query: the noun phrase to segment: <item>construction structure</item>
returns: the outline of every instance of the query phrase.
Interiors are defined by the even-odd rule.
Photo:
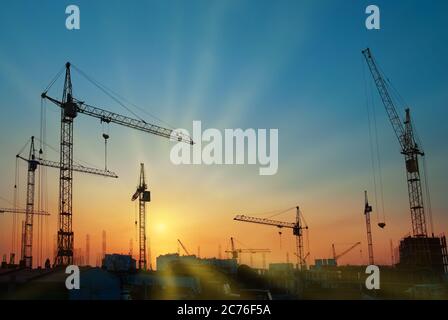
[[[146,202],[150,202],[150,191],[147,190],[147,185],[145,180],[144,165],[142,162],[140,165],[140,170],[139,183],[134,194],[131,199],[132,201],[139,200],[139,262],[138,260],[139,269],[143,270],[147,270],[146,249]]]
[[[308,229],[307,223],[302,223],[303,218],[301,214],[298,205],[296,208],[296,222],[292,223],[285,222],[273,220],[242,215],[237,215],[234,220],[240,221],[260,224],[274,226],[278,228],[289,228],[293,230],[293,234],[296,238],[296,247],[297,265],[300,270],[306,270],[306,262],[304,258],[303,239],[303,229]]]
[[[59,73],[45,91],[41,94],[41,98],[49,100],[56,105],[61,108],[60,153],[59,196],[59,221],[57,230],[58,234],[58,251],[56,261],[56,265],[67,265],[72,264],[73,260],[74,236],[72,225],[72,218],[73,212],[72,208],[73,192],[73,161],[74,157],[73,148],[73,128],[74,120],[78,114],[83,114],[96,118],[105,123],[113,123],[159,136],[185,142],[189,144],[194,144],[190,137],[174,130],[161,127],[147,122],[142,119],[136,119],[115,113],[87,104],[83,101],[76,99],[73,95],[71,76],[71,65],[68,61],[65,65],[65,77],[62,96],[61,100],[56,99],[48,96],[48,91],[59,77],[61,73]],[[85,75],[85,73],[75,67],[79,73],[96,86],[99,87],[98,83]]]
[[[422,270],[433,271],[438,273],[444,269],[444,257],[443,252],[446,252],[444,236],[439,238],[434,236],[431,213],[429,209],[430,224],[431,228],[431,236],[428,236],[426,217],[424,202],[422,182],[419,163],[419,158],[424,156],[425,154],[415,135],[409,107],[405,107],[405,118],[402,123],[397,111],[389,89],[389,82],[379,69],[370,49],[368,48],[362,51],[362,52],[374,81],[401,149],[401,153],[404,155],[412,229],[412,235],[403,239],[400,243],[400,265],[407,268],[416,268]],[[426,183],[426,191],[427,199],[429,202],[429,188]]]
[[[181,241],[180,239],[177,239],[178,243],[182,248],[187,256],[190,256],[191,255],[188,250],[185,246]]]
[[[266,253],[271,253],[271,249],[265,249],[243,248],[236,248],[233,237],[231,237],[230,240],[231,246],[231,250],[229,250],[224,251],[227,253],[231,253],[232,259],[236,259],[240,264],[241,260],[241,254],[250,254],[250,266],[253,267],[253,254],[260,253],[261,253],[262,257],[262,268],[266,270]]]
[[[61,164],[53,161],[47,160],[41,158],[42,150],[38,151],[41,156],[37,157],[34,143],[34,136],[32,136],[30,140],[30,149],[28,158],[21,156],[19,152],[15,157],[28,163],[27,178],[26,201],[26,210],[25,227],[22,238],[21,255],[21,260],[26,268],[32,268],[33,262],[32,263],[33,247],[33,215],[34,209],[35,187],[35,176],[38,166],[57,168],[61,168]],[[80,172],[114,178],[119,178],[115,173],[108,171],[104,171],[94,168],[90,168],[80,165],[72,163],[72,171]]]
[[[364,213],[366,221],[367,236],[368,252],[369,265],[374,265],[374,258],[373,247],[372,234],[371,229],[370,214],[372,211],[372,207],[369,203],[368,200],[367,191],[365,191],[365,198]]]
[[[360,242],[356,242],[356,243],[352,245],[348,248],[342,252],[338,254],[336,254],[335,244],[333,242],[332,247],[332,248],[334,264],[337,265],[337,260],[344,256],[355,248],[362,243]]]

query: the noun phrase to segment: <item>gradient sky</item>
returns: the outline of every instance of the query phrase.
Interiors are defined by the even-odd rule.
[[[283,261],[294,252],[294,239],[289,229],[283,231],[281,248],[277,229],[232,221],[235,213],[256,214],[300,205],[310,228],[311,259],[329,257],[334,242],[340,252],[351,243],[362,241],[362,261],[358,249],[347,255],[340,263],[366,263],[367,255],[362,193],[367,188],[375,206],[370,152],[364,75],[371,81],[360,51],[368,45],[392,82],[411,107],[415,123],[426,152],[436,235],[447,230],[447,159],[448,39],[446,25],[447,1],[442,1],[298,1],[18,1],[3,3],[0,12],[0,146],[0,206],[9,206],[13,196],[15,156],[31,135],[40,136],[40,93],[68,60],[94,78],[172,126],[190,129],[193,120],[201,120],[204,128],[279,128],[279,170],[275,176],[258,176],[258,166],[173,166],[169,159],[171,141],[110,124],[109,167],[121,177],[117,180],[76,174],[74,182],[74,226],[76,247],[85,247],[85,234],[91,235],[91,263],[100,249],[102,229],[108,233],[108,252],[128,252],[130,239],[135,237],[135,204],[129,201],[138,181],[139,162],[145,162],[152,200],[148,207],[149,217],[148,232],[154,262],[156,255],[177,251],[176,239],[180,238],[193,253],[200,244],[202,256],[218,256],[218,244],[226,251],[231,235],[248,247],[273,249],[267,261]],[[399,147],[378,96],[374,91],[382,169],[386,229],[378,229],[376,207],[372,217],[375,252],[378,263],[390,263],[389,238],[395,243],[411,230],[404,166]],[[75,121],[75,158],[100,167],[105,163],[101,124],[95,119],[80,114]],[[119,113],[130,114],[74,72],[73,89],[77,98]],[[58,171],[48,168],[48,210],[52,213],[48,227],[48,254],[52,253],[57,217]],[[57,147],[59,143],[59,109],[47,102],[47,143]],[[367,31],[364,25],[366,6],[374,3],[381,8],[381,31]],[[12,218],[0,215],[0,254],[10,253]],[[65,6],[78,4],[81,11],[81,30],[69,32],[65,27]],[[20,200],[24,207],[26,165],[20,163]],[[62,80],[50,90],[50,96],[61,97]],[[277,218],[288,222],[294,219],[293,211]],[[46,158],[58,160],[57,154],[49,150]],[[139,112],[147,121],[158,122],[146,114]]]

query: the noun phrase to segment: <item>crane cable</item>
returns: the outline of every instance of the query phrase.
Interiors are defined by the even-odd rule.
[[[123,101],[127,102],[127,103],[156,120],[167,125],[170,129],[174,129],[174,126],[164,121],[158,117],[150,113],[143,108],[136,105],[106,86],[102,84],[98,81],[89,76],[83,71],[76,66],[72,64],[72,67],[81,75],[87,80],[109,97],[116,102],[125,109],[140,120],[146,123],[144,119],[136,114],[129,106],[125,105]]]
[[[267,219],[280,215],[289,211],[296,208],[296,206],[294,206],[289,208],[283,209],[272,210],[270,211],[264,212],[252,214],[248,214],[248,215],[253,216],[267,216],[264,218],[268,218]],[[265,215],[270,215],[268,216]]]
[[[35,250],[37,249],[37,258],[36,260],[37,266],[41,266],[41,235],[42,237],[41,230],[41,218],[40,214],[37,218],[37,248],[35,248]],[[37,181],[38,190],[37,191],[37,207],[39,211],[42,209],[42,172],[39,167]],[[41,98],[40,111],[40,136],[42,139],[42,131],[43,111],[43,105],[42,100]],[[41,156],[41,152],[42,152],[41,146],[39,146],[39,157]],[[34,256],[33,252],[32,255]],[[34,225],[34,220],[33,223]]]
[[[139,217],[138,210],[139,212],[137,201],[134,201],[134,214],[135,236],[136,239],[139,239],[138,226],[138,215]]]
[[[290,207],[292,208],[285,209],[279,212],[267,217],[268,219],[272,218],[276,216],[278,216],[287,212],[292,211],[290,210],[297,208],[295,207]]]
[[[18,209],[19,197],[19,183],[20,179],[19,162],[19,160],[16,156],[15,171],[15,179],[13,200],[15,209]],[[14,253],[18,253],[18,238],[17,240],[18,234],[18,221],[19,219],[18,214],[14,213],[13,216],[13,222],[12,243],[12,252]]]
[[[81,158],[74,157],[74,164],[79,165],[86,166],[90,166],[88,167],[99,169],[98,166],[88,162],[80,159]],[[58,154],[59,154],[59,152],[56,147],[53,146],[45,142],[42,142],[43,144],[54,152]],[[36,138],[34,139],[40,142],[40,139]]]
[[[65,69],[65,66],[63,66],[60,70],[54,77],[50,82],[48,86],[45,88],[44,92],[48,92],[55,83],[59,78],[62,74]]]
[[[247,245],[238,240],[239,239],[234,238],[234,241],[238,243],[243,247],[247,249],[248,248],[249,248]]]
[[[1,199],[8,203],[12,205],[14,205],[13,202],[12,202],[5,198],[1,196],[0,195],[0,199]]]
[[[48,216],[38,216],[39,226],[39,265],[42,266],[44,253],[48,256],[49,237],[48,222]],[[47,211],[48,207],[48,189],[47,168],[43,166],[40,166],[38,179],[39,191],[38,206],[39,210]],[[46,159],[46,127],[47,123],[46,112],[46,101],[42,97],[41,102],[40,127],[39,148],[39,159]],[[44,249],[44,237],[45,239],[45,252]]]
[[[375,137],[374,139],[376,147],[377,164],[378,168],[378,174],[381,204],[382,218],[382,222],[385,223],[385,213],[384,196],[383,179],[383,175],[381,161],[379,143],[378,135],[377,122],[375,108],[374,98],[372,86],[372,82],[370,82],[372,95],[371,106],[373,116],[374,130]]]
[[[107,166],[107,144],[108,140],[110,137],[109,130],[109,126],[107,122],[102,122],[102,127],[103,131],[102,136],[104,140],[104,147],[105,165],[105,171],[108,171]]]
[[[434,228],[432,210],[431,200],[430,196],[429,185],[429,179],[427,169],[426,160],[426,156],[422,156],[423,162],[423,167],[424,181],[424,185],[426,197],[428,212],[428,214],[430,222],[431,233],[434,238]]]
[[[382,173],[379,149],[378,134],[375,109],[374,106],[374,98],[372,86],[372,82],[369,82],[370,86],[369,86],[367,81],[365,67],[363,62],[363,73],[367,115],[368,125],[369,140],[371,161],[374,189],[376,211],[377,221],[381,221],[380,220],[379,212],[382,211],[383,222],[385,222],[384,198],[382,178]],[[381,205],[381,209],[378,204],[379,200],[378,193],[378,189],[380,189]],[[378,178],[376,169],[378,166]]]

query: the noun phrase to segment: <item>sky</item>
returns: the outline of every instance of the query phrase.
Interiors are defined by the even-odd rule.
[[[338,253],[359,240],[363,245],[340,259],[340,263],[367,263],[367,250],[364,214],[364,190],[368,190],[374,209],[372,215],[374,250],[377,263],[391,263],[390,238],[397,247],[400,238],[410,232],[411,226],[404,166],[398,143],[370,78],[360,50],[370,47],[381,67],[409,106],[426,155],[435,233],[447,232],[448,227],[446,190],[448,178],[446,167],[448,127],[446,123],[448,92],[448,37],[445,14],[448,9],[447,1],[354,1],[330,0],[309,1],[190,0],[184,1],[19,1],[4,3],[0,12],[0,146],[0,207],[11,207],[16,168],[16,155],[32,135],[40,137],[42,107],[45,111],[45,142],[58,149],[60,128],[58,107],[48,102],[41,107],[40,94],[67,61],[141,108],[132,110],[146,120],[160,125],[191,130],[193,120],[201,120],[203,128],[276,128],[279,133],[278,174],[260,177],[257,165],[172,165],[169,156],[173,143],[166,139],[115,125],[104,126],[96,119],[81,114],[75,119],[74,132],[75,161],[100,168],[104,166],[103,132],[109,132],[108,167],[119,175],[118,180],[75,173],[73,198],[75,247],[84,249],[86,233],[91,237],[91,264],[100,251],[102,229],[107,232],[107,253],[128,253],[133,238],[133,253],[137,253],[135,221],[136,205],[130,199],[137,185],[140,163],[144,163],[152,200],[147,206],[148,218],[147,232],[153,266],[157,255],[177,252],[177,239],[181,239],[190,251],[196,253],[199,245],[201,256],[214,257],[229,249],[229,238],[234,237],[243,248],[270,248],[267,262],[285,262],[287,253],[292,261],[295,243],[292,232],[271,227],[232,221],[236,214],[267,216],[272,212],[299,205],[309,227],[310,260],[331,257],[331,244],[335,242]],[[42,198],[51,215],[42,234],[43,258],[52,255],[58,208],[58,171],[47,168],[47,189]],[[134,116],[73,70],[73,96],[90,104],[129,116]],[[372,97],[376,118],[381,170],[372,171],[366,101]],[[11,253],[12,215],[0,215],[0,255]],[[381,15],[381,30],[367,30],[365,8],[371,4],[379,5]],[[70,3],[80,7],[81,30],[67,30],[65,9]],[[25,207],[26,165],[19,162],[19,202]],[[50,96],[61,98],[63,82],[61,77],[49,91]],[[294,209],[275,218],[294,222]],[[383,187],[375,190],[373,178],[381,174]],[[58,154],[47,147],[47,159],[58,160]],[[383,220],[383,201],[386,229],[375,226]],[[255,264],[260,265],[262,257],[254,256]],[[243,256],[243,263],[249,263],[249,257]]]

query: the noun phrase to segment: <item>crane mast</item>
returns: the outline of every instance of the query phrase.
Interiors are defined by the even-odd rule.
[[[147,185],[145,180],[144,165],[142,162],[140,165],[140,171],[139,184],[135,192],[132,197],[132,201],[139,200],[139,268],[142,270],[147,270],[146,249],[146,202],[150,202],[150,191],[147,191]]]
[[[297,259],[298,259],[297,263],[301,271],[302,270],[306,269],[306,263],[304,258],[303,241],[303,236],[301,223],[300,214],[300,210],[298,206],[296,208],[296,223],[294,228],[293,229],[293,233],[296,237],[296,243]]]
[[[369,265],[373,265],[374,263],[373,243],[372,238],[371,227],[370,218],[370,214],[372,211],[372,206],[369,204],[367,195],[367,191],[365,191],[365,202],[364,211],[366,222],[367,233],[368,249],[369,261]]]
[[[238,253],[235,246],[233,237],[231,237],[231,247],[232,259],[237,259],[238,257]]]
[[[193,144],[191,138],[178,132],[148,123],[142,120],[135,119],[89,105],[73,97],[70,67],[71,69],[71,65],[69,61],[65,65],[65,78],[62,99],[60,101],[47,95],[46,91],[41,94],[41,99],[47,99],[61,108],[60,152],[59,198],[59,218],[58,225],[56,265],[68,265],[73,263],[74,236],[72,226],[73,173],[73,122],[79,113],[97,118],[106,123],[110,122],[145,132],[186,143]]]
[[[60,132],[60,165],[61,163],[59,178],[59,214],[57,240],[57,253],[55,265],[69,265],[73,264],[74,236],[72,227],[73,173],[73,119],[77,116],[76,107],[73,100],[72,93],[72,86],[70,70],[70,63],[67,63],[62,100],[61,119],[60,123],[61,127]]]
[[[35,158],[34,137],[32,137],[31,142],[28,165],[27,178],[26,206],[26,215],[23,233],[22,234],[22,260],[24,263],[26,268],[32,268],[32,253],[33,231],[33,222],[35,182],[35,171],[37,168],[38,163]]]
[[[418,156],[424,156],[424,152],[419,147],[415,140],[409,107],[405,111],[405,119],[403,124],[400,120],[393,101],[388,89],[388,86],[383,76],[377,66],[369,48],[362,51],[383,103],[401,148],[401,152],[405,158],[405,162],[410,208],[411,214],[412,230],[414,237],[427,237],[427,229],[423,199],[422,185],[418,161]]]

